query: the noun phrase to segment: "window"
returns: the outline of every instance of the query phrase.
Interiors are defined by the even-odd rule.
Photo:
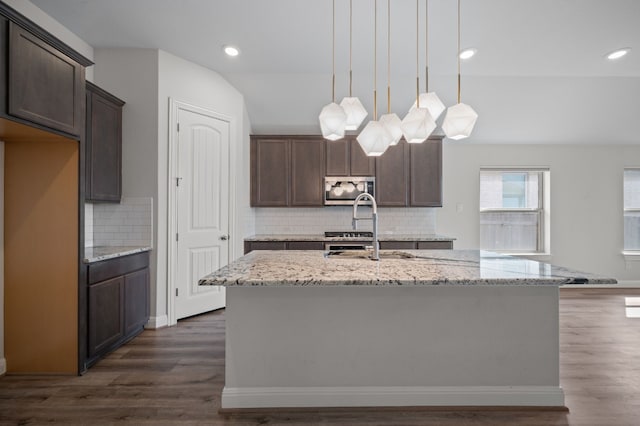
[[[640,168],[633,169],[629,168],[624,170],[624,251],[640,251]]]
[[[547,184],[549,171],[541,169],[482,169],[480,173],[480,247],[484,250],[500,251],[511,253],[540,253],[547,252],[548,242],[548,206],[548,197],[545,190]]]

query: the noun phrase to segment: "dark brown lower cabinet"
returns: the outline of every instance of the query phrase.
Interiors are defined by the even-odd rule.
[[[128,274],[124,276],[124,332],[125,336],[131,336],[142,330],[149,317],[149,299],[148,295],[149,269],[147,268]]]
[[[325,250],[325,241],[244,241],[244,253],[246,254],[255,250]],[[387,240],[379,242],[381,249],[453,249],[453,241],[421,241],[415,240],[411,241],[403,240]],[[366,241],[351,241],[343,242],[346,244],[356,244],[371,245],[371,240]],[[339,246],[341,242],[335,240],[332,244]]]
[[[287,250],[324,250],[324,243],[320,241],[290,241],[287,245]]]
[[[453,241],[381,241],[380,244],[381,249],[448,249],[453,249]]]
[[[87,320],[88,324],[87,353],[85,368],[89,367],[106,354],[114,350],[141,332],[149,317],[149,254],[145,252],[92,263],[88,265],[88,275],[89,279]]]
[[[453,249],[453,241],[419,241],[417,244],[417,249]]]
[[[415,249],[416,247],[416,242],[414,241],[380,241],[380,249]]]
[[[104,281],[89,287],[89,326],[88,353],[89,357],[93,357],[104,352],[123,338],[123,287],[124,277],[119,277],[114,279]]]

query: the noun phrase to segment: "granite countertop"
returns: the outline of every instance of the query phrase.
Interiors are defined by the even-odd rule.
[[[92,263],[104,260],[152,250],[150,246],[98,246],[96,247],[85,247],[84,263]]]
[[[245,241],[321,241],[325,242],[340,241],[358,241],[369,240],[372,238],[362,237],[326,237],[321,234],[259,234],[245,238]],[[380,233],[378,236],[379,241],[454,241],[456,238],[435,234],[386,234]]]
[[[322,251],[254,251],[201,279],[199,285],[246,286],[316,286],[361,285],[391,286],[406,285],[552,285],[575,284],[616,284],[616,279],[598,276],[521,258],[476,250],[380,250],[381,260],[376,262],[364,257],[368,254],[363,251],[345,251],[333,256]]]

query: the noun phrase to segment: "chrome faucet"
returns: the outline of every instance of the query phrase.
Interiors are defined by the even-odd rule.
[[[379,259],[379,247],[377,229],[377,204],[375,198],[371,194],[365,193],[360,193],[354,201],[353,207],[352,226],[354,230],[357,230],[357,224],[359,220],[372,220],[373,248],[373,253],[370,259],[378,261]],[[359,201],[367,198],[371,200],[372,204],[372,212],[371,217],[357,217],[357,209]]]

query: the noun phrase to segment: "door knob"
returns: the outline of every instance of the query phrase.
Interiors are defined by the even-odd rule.
[[[225,241],[223,240],[228,240],[229,235],[228,237],[228,235],[223,235],[219,237],[219,239]]]

